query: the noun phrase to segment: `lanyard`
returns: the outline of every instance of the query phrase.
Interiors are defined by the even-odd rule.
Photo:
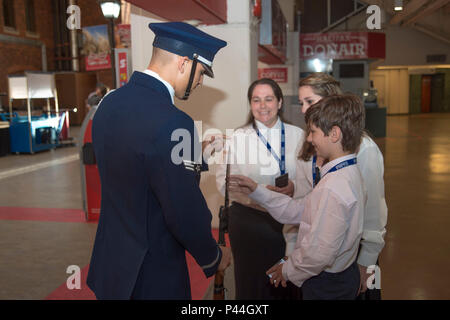
[[[316,165],[317,156],[315,155],[313,156],[312,165],[312,175],[313,179],[312,184],[313,182],[313,189],[315,186],[319,181],[320,179],[320,171],[318,167]]]
[[[357,162],[357,158],[351,158],[353,159],[346,160],[339,163],[334,166],[328,171],[326,172],[324,176],[329,173],[332,172],[339,170],[348,166],[355,165]],[[320,172],[316,166],[316,156],[314,156],[313,159],[312,167],[313,179],[313,187],[318,183],[321,178],[320,177]],[[315,180],[318,179],[317,181]]]
[[[280,147],[281,155],[281,160],[272,148],[268,141],[265,138],[256,127],[256,132],[258,136],[261,140],[266,146],[269,151],[270,151],[274,158],[279,164],[280,170],[281,175],[285,174],[285,129],[284,124],[285,123],[281,122],[281,149]]]

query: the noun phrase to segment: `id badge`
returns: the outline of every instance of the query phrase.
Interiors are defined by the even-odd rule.
[[[280,176],[275,179],[275,183],[276,187],[282,188],[287,186],[288,184],[289,176],[288,178],[288,173],[286,173]]]

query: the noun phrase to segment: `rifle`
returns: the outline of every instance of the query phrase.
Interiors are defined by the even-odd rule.
[[[228,231],[228,221],[229,207],[228,184],[228,179],[230,170],[230,166],[231,165],[227,164],[226,174],[225,193],[225,204],[220,207],[219,214],[219,230],[218,245],[226,247],[225,235]],[[217,271],[215,275],[214,284],[214,289],[213,300],[225,300],[225,292],[226,288],[224,288],[224,271]]]

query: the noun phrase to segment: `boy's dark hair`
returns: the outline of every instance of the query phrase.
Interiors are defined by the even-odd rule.
[[[312,124],[321,129],[325,135],[328,135],[333,126],[338,126],[342,133],[342,139],[341,143],[344,151],[355,153],[360,145],[364,130],[365,124],[365,110],[362,101],[358,96],[351,94],[345,94],[343,95],[333,95],[325,97],[308,109],[305,115],[305,121],[309,127]]]

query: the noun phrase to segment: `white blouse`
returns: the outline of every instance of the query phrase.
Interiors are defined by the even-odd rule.
[[[246,176],[252,179],[260,185],[264,186],[269,185],[275,185],[275,180],[280,174],[279,163],[270,152],[267,147],[258,136],[251,124],[235,130],[226,145],[226,157],[230,163],[230,174],[237,174]],[[301,128],[291,125],[285,123],[285,166],[290,180],[295,181],[296,177],[296,167],[298,148],[304,137],[304,133]],[[263,123],[255,120],[258,129],[269,143],[276,154],[280,159],[281,137],[281,121],[279,118],[275,125],[271,128],[266,127]],[[230,192],[229,196],[231,201],[235,201],[243,205],[248,206],[265,211],[262,207],[253,202],[248,196],[242,193],[234,192]],[[225,189],[226,164],[219,164],[216,168],[216,185],[221,194],[224,195]]]

